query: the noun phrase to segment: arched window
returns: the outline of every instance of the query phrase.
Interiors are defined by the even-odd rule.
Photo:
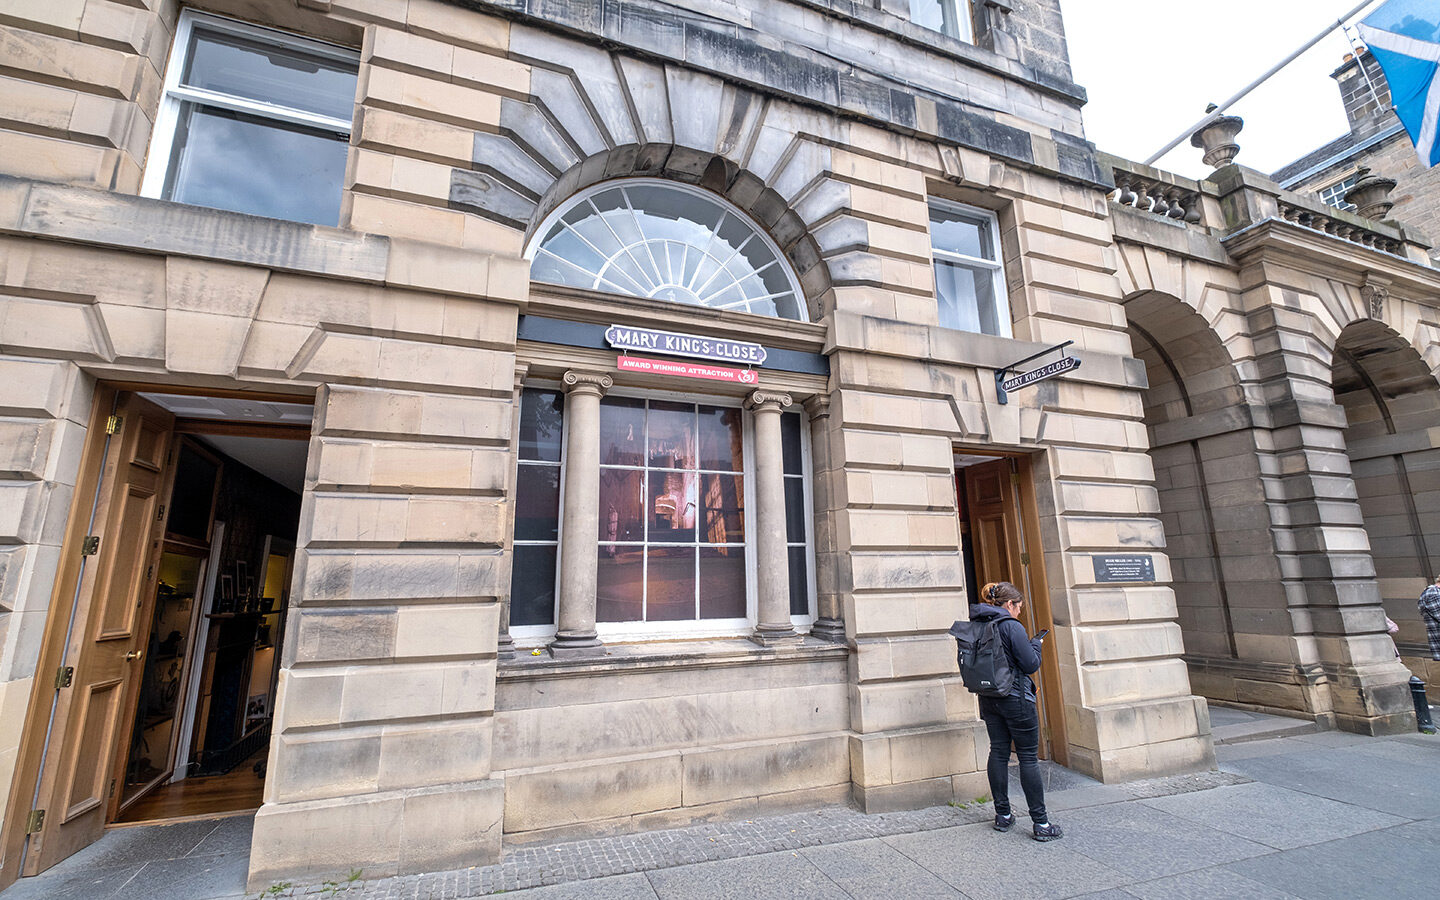
[[[805,321],[803,297],[793,274],[776,244],[739,210],[710,193],[685,185],[652,179],[629,179],[596,186],[571,198],[544,221],[530,250],[533,280],[629,295]]]

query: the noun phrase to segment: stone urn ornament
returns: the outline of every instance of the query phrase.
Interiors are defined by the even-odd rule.
[[[1204,150],[1203,163],[1217,169],[1231,163],[1241,149],[1234,139],[1244,127],[1244,119],[1233,116],[1220,116],[1191,135],[1191,145]],[[1205,109],[1208,114],[1218,109],[1213,103]]]
[[[1359,216],[1375,221],[1383,221],[1396,203],[1388,196],[1397,185],[1397,180],[1375,174],[1367,167],[1361,167],[1356,171],[1357,183],[1345,193],[1344,200],[1356,207]]]

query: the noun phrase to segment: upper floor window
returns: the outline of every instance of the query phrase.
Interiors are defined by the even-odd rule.
[[[915,23],[953,38],[968,42],[973,40],[973,30],[970,15],[970,0],[909,0],[911,13],[910,17]]]
[[[187,10],[181,17],[166,76],[164,96],[157,120],[141,194],[191,204],[322,225],[337,225],[356,93],[358,55],[345,49]]]
[[[932,200],[930,207],[930,228],[940,326],[949,328],[1007,337],[1011,336],[1011,322],[999,248],[997,220],[992,212]]]
[[[1320,200],[1329,206],[1351,212],[1356,211],[1357,207],[1344,199],[1347,192],[1351,190],[1358,182],[1358,173],[1352,173],[1344,178],[1319,189],[1318,194]]]
[[[801,289],[777,245],[745,215],[710,193],[684,185],[653,179],[633,179],[599,186],[575,196],[549,216],[537,231],[538,243],[531,249],[533,280],[630,295],[805,321]]]

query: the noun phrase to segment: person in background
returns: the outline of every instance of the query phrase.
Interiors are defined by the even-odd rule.
[[[1033,839],[1044,842],[1062,838],[1061,827],[1050,822],[1045,805],[1043,783],[1038,764],[1039,728],[1035,686],[1031,675],[1040,668],[1043,635],[1030,638],[1018,617],[1025,601],[1021,591],[1008,582],[986,584],[980,593],[980,602],[970,606],[970,620],[978,623],[998,618],[1001,636],[1012,666],[1024,676],[1017,678],[1009,695],[1003,698],[979,697],[979,711],[988,731],[990,746],[987,774],[995,808],[994,829],[1008,832],[1015,822],[1009,799],[1009,764],[1012,742],[1019,761],[1020,778],[1033,826]]]
[[[1426,626],[1427,637],[1432,659],[1440,660],[1440,576],[1436,576],[1433,583],[1425,588],[1419,598],[1418,605]]]

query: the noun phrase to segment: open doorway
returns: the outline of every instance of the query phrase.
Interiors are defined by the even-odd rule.
[[[304,401],[101,388],[67,540],[77,546],[76,566],[61,573],[47,639],[61,665],[49,721],[36,731],[45,739],[35,801],[44,813],[28,836],[22,873],[36,874],[94,841],[106,826],[249,811],[261,805],[313,407]]]
[[[955,478],[960,520],[960,545],[968,597],[977,598],[984,583],[1011,581],[1031,600],[1022,607],[1022,620],[1030,635],[1054,626],[1039,536],[1039,521],[1029,457],[986,451],[957,451],[955,455]],[[1068,761],[1058,656],[1051,645],[1042,655],[1042,666],[1036,680],[1041,734],[1040,756],[1066,766]]]

